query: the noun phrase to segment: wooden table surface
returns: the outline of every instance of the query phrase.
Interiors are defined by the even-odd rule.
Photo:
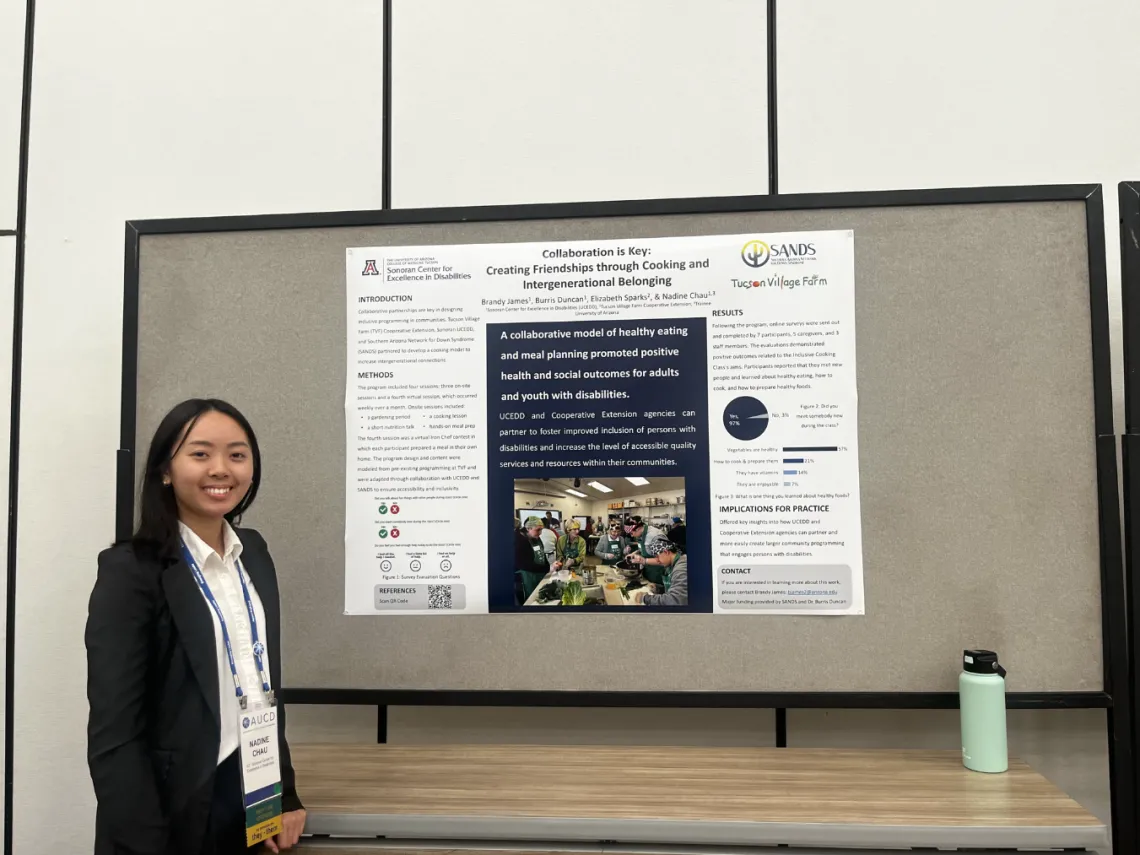
[[[1026,764],[1012,759],[1007,774],[989,775],[965,770],[956,751],[650,747],[632,746],[616,751],[612,747],[322,744],[293,746],[299,793],[311,816],[340,814],[404,816],[595,818],[772,823],[1009,828],[1040,827],[1101,828],[1105,825]]]

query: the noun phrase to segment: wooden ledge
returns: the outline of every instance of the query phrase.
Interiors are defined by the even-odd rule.
[[[1104,824],[1022,761],[1012,760],[1007,774],[989,775],[965,770],[956,751],[571,746],[425,745],[296,745],[292,751],[300,795],[309,811],[311,832],[493,840],[599,840],[731,844],[866,845],[1046,847],[1096,848],[1107,844]]]

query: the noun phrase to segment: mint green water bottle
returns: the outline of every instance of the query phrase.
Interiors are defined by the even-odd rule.
[[[996,652],[985,650],[964,650],[963,669],[959,678],[961,733],[963,762],[968,769],[980,772],[993,773],[1005,772],[1008,768],[1007,732],[1006,727],[1005,670],[999,663]]]

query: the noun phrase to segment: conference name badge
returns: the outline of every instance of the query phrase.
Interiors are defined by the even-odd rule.
[[[282,832],[282,793],[278,743],[278,710],[274,705],[252,709],[240,710],[238,717],[238,729],[240,736],[240,753],[247,846],[251,847]]]

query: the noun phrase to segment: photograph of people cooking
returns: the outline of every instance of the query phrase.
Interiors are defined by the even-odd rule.
[[[515,538],[514,563],[516,603],[527,607],[608,606],[612,607],[681,606],[688,605],[688,579],[685,547],[684,478],[601,478],[577,477],[566,479],[528,479],[515,481]]]

